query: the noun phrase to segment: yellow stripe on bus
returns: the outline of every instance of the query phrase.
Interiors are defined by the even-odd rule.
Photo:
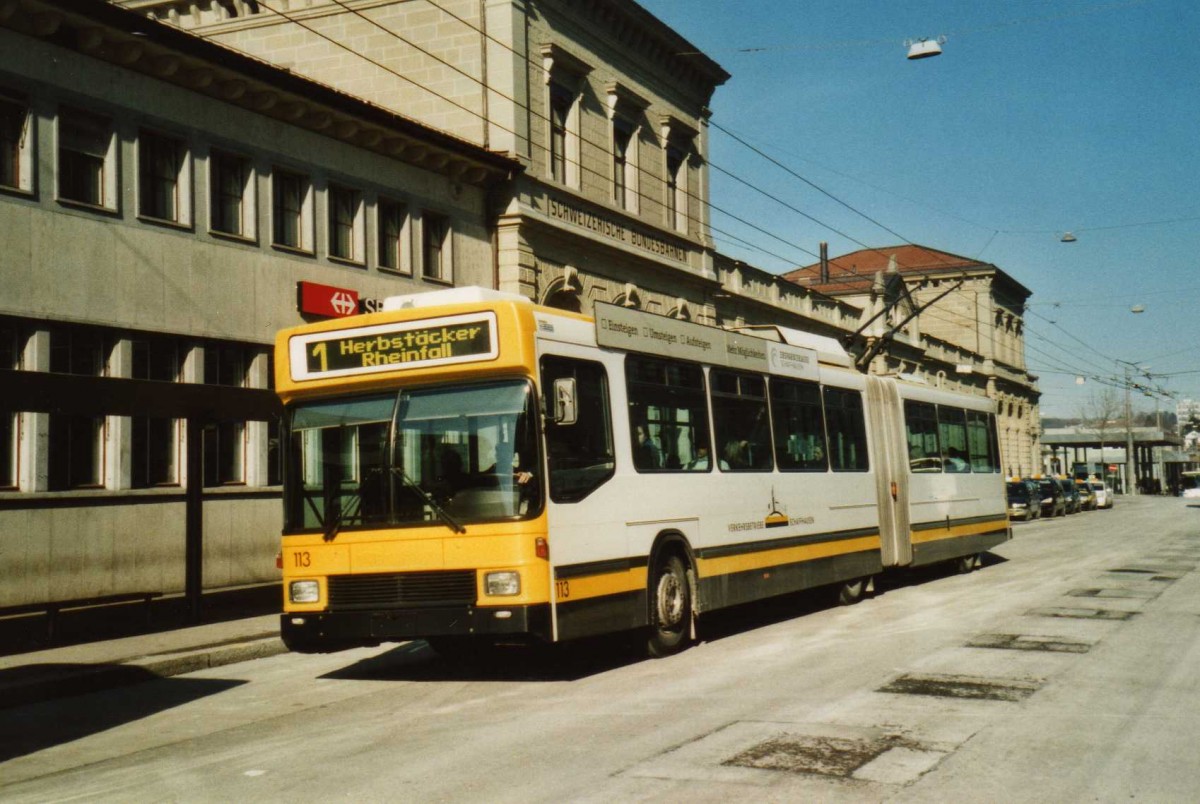
[[[562,579],[556,581],[556,602],[567,603],[574,601],[641,591],[647,588],[648,569],[642,566],[616,572]]]
[[[698,574],[703,577],[731,574],[847,554],[881,549],[881,541],[879,533],[852,539],[846,539],[792,547],[773,549],[750,553],[698,560]]]
[[[878,533],[857,538],[755,552],[746,554],[698,560],[697,572],[700,577],[709,577],[762,569],[830,557],[881,549],[881,540]],[[556,582],[556,601],[561,603],[646,590],[649,570],[644,566],[616,572],[562,579]]]
[[[914,544],[923,543],[952,538],[990,533],[1007,527],[1007,518],[991,520],[960,525],[954,525],[948,528],[940,527],[912,531],[912,540]]]

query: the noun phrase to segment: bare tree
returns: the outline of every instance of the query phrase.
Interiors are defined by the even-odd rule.
[[[1082,429],[1096,433],[1100,444],[1100,462],[1104,464],[1104,447],[1107,433],[1117,428],[1123,428],[1125,423],[1122,418],[1122,405],[1115,388],[1105,387],[1101,391],[1092,393],[1087,403],[1081,406],[1079,414]]]

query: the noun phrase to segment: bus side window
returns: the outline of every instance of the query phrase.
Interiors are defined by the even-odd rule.
[[[541,360],[541,386],[545,399],[545,409],[551,414],[555,411],[555,381],[568,378],[574,380],[575,420],[556,422],[552,415],[546,416],[545,423],[550,496],[555,503],[580,501],[613,476],[615,469],[609,395],[606,372],[600,363],[554,356],[544,356]]]
[[[696,364],[629,354],[625,363],[633,462],[637,472],[710,471],[711,463],[706,457],[710,451],[707,398],[703,370]]]
[[[957,473],[970,472],[970,465],[968,460],[966,412],[962,409],[939,404],[937,408],[940,446],[942,450],[941,458],[945,472]]]
[[[1000,469],[996,439],[995,420],[991,414],[978,411],[967,411],[967,437],[972,471],[998,473]]]
[[[825,386],[823,392],[830,462],[832,470],[836,472],[865,472],[869,470],[864,409],[861,392]]]
[[[774,436],[777,462],[781,471],[804,471],[823,472],[827,470],[825,431],[820,389],[816,383],[788,380],[772,377],[770,381],[770,395],[775,432]]]
[[[762,376],[724,370],[714,369],[710,373],[710,391],[716,440],[721,447],[720,457],[725,463],[722,469],[730,471],[770,471],[773,467],[770,427],[767,411],[765,380]]]
[[[942,472],[941,453],[938,438],[936,408],[931,404],[906,400],[904,406],[904,413],[910,461],[910,471],[915,472]]]

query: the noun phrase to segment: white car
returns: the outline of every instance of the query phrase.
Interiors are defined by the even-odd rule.
[[[1096,497],[1096,509],[1112,509],[1114,502],[1114,493],[1102,482],[1094,481],[1090,481],[1089,484]]]

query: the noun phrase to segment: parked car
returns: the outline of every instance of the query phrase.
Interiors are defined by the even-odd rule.
[[[1080,497],[1080,510],[1089,511],[1097,509],[1097,498],[1089,483],[1082,480],[1075,480],[1076,489]]]
[[[1042,500],[1042,516],[1053,517],[1065,515],[1066,511],[1066,498],[1060,484],[1054,478],[1045,477],[1037,479]]]
[[[1102,481],[1089,481],[1089,484],[1096,496],[1098,509],[1112,509],[1114,502],[1114,494]]]
[[[1069,514],[1079,513],[1082,509],[1080,496],[1073,479],[1067,478],[1058,478],[1056,481],[1060,486],[1066,499],[1066,513]]]
[[[1040,492],[1032,494],[1029,485],[1019,480],[1007,482],[1008,515],[1011,520],[1029,521],[1040,516],[1041,506]]]
[[[1035,503],[1036,514],[1034,518],[1041,518],[1042,514],[1042,509],[1041,502],[1042,494],[1040,486],[1037,480],[1030,478],[1025,478],[1019,481],[1025,483],[1030,492],[1030,500]]]

